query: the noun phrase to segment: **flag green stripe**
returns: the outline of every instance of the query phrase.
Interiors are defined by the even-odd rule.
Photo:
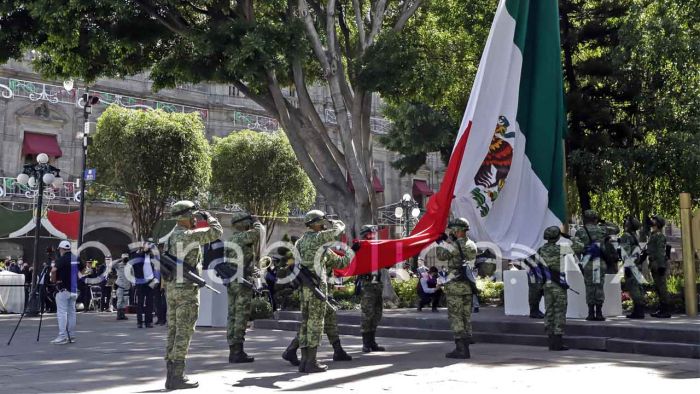
[[[518,104],[517,121],[526,140],[525,152],[532,165],[533,170],[549,192],[549,208],[563,223],[566,218],[564,179],[563,139],[567,128],[564,106],[558,7],[557,0],[507,0],[506,5],[507,12],[516,20],[514,43],[520,49],[523,59],[520,81]]]

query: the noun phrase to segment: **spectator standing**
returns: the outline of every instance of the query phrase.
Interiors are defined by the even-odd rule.
[[[51,271],[51,281],[56,284],[56,303],[57,307],[58,335],[51,343],[56,344],[65,344],[75,342],[76,310],[76,306],[78,282],[78,272],[84,268],[80,262],[79,257],[71,253],[71,245],[69,241],[65,240],[60,242],[59,247],[59,252],[60,256],[55,265]]]

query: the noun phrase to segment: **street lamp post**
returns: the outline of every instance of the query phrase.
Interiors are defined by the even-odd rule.
[[[83,106],[84,126],[84,130],[82,134],[82,168],[80,186],[80,212],[79,221],[78,248],[83,244],[83,235],[85,212],[85,189],[86,179],[85,175],[87,164],[87,154],[90,130],[92,125],[89,121],[89,117],[92,112],[92,107],[99,102],[99,97],[89,95],[86,88],[86,93],[83,94],[80,100]],[[70,87],[72,88],[72,83]]]
[[[57,189],[63,187],[63,180],[60,176],[60,170],[48,164],[49,158],[45,153],[40,153],[37,157],[37,163],[25,165],[22,172],[17,176],[17,180],[20,184],[38,188],[36,211],[34,244],[33,257],[33,268],[31,288],[28,304],[25,308],[27,315],[31,316],[39,314],[39,299],[37,281],[41,267],[39,263],[39,246],[42,212],[44,185],[51,185]]]
[[[419,204],[414,200],[410,194],[407,193],[402,196],[402,200],[400,201],[398,205],[395,209],[394,214],[397,219],[403,219],[405,225],[404,230],[404,237],[408,237],[410,235],[410,231],[411,217],[416,220],[420,215],[420,211]]]

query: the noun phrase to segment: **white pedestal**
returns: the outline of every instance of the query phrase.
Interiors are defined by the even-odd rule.
[[[504,292],[505,315],[529,315],[528,288],[528,276],[526,270],[508,270],[503,272]]]
[[[207,283],[222,293],[218,294],[206,288],[200,289],[200,299],[199,316],[195,326],[202,327],[227,327],[228,302],[227,289],[223,284],[215,283],[217,281],[208,280],[209,276],[208,269],[202,272],[203,278],[207,279]]]
[[[9,271],[0,271],[0,285],[6,285],[4,286],[0,286],[0,312],[17,313],[22,313],[24,306],[24,302],[25,296],[23,287],[25,278],[23,274],[16,274]]]
[[[567,276],[568,282],[572,288],[581,293],[580,296],[568,290],[568,299],[567,318],[585,318],[588,313],[588,309],[585,296],[585,287],[582,275],[580,271],[568,271]],[[615,280],[616,275],[607,274],[605,277],[605,283],[604,287],[605,299],[603,306],[603,315],[607,317],[622,315],[621,290],[621,286],[619,280]]]
[[[620,278],[616,279],[617,275],[610,274],[606,274],[604,287],[605,299],[603,307],[603,313],[605,317],[619,316],[623,314],[621,295],[621,287]]]

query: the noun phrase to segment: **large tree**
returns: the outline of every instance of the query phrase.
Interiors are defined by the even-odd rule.
[[[278,221],[285,221],[291,208],[308,209],[315,200],[315,191],[308,177],[300,166],[285,135],[281,133],[264,133],[247,130],[233,133],[222,139],[215,138],[213,143],[212,164],[212,190],[216,199],[225,203],[236,204],[257,216],[267,228],[268,241]]]
[[[211,168],[209,146],[205,136],[203,123],[197,114],[167,113],[161,110],[151,111],[131,110],[112,105],[99,118],[89,158],[91,167],[96,168],[100,183],[109,186],[124,196],[131,211],[134,236],[138,239],[145,240],[153,234],[155,225],[162,219],[168,203],[172,199],[195,199],[206,194],[211,176]]]
[[[376,212],[374,191],[372,187],[372,137],[370,129],[373,91],[360,83],[359,75],[367,52],[380,45],[388,58],[396,48],[388,44],[400,35],[425,0],[225,0],[5,0],[0,7],[0,62],[21,57],[26,50],[35,49],[40,53],[34,64],[45,76],[62,77],[75,76],[90,81],[100,77],[112,77],[149,71],[157,89],[185,82],[213,81],[232,84],[278,120],[286,133],[298,159],[319,192],[332,202],[340,215],[353,224],[371,222]],[[333,144],[328,127],[309,94],[309,85],[320,85],[329,89],[341,146]],[[295,86],[298,101],[293,103],[283,93],[283,87]],[[348,192],[346,176],[353,180],[354,194]],[[382,57],[375,57],[375,62],[383,63]]]

